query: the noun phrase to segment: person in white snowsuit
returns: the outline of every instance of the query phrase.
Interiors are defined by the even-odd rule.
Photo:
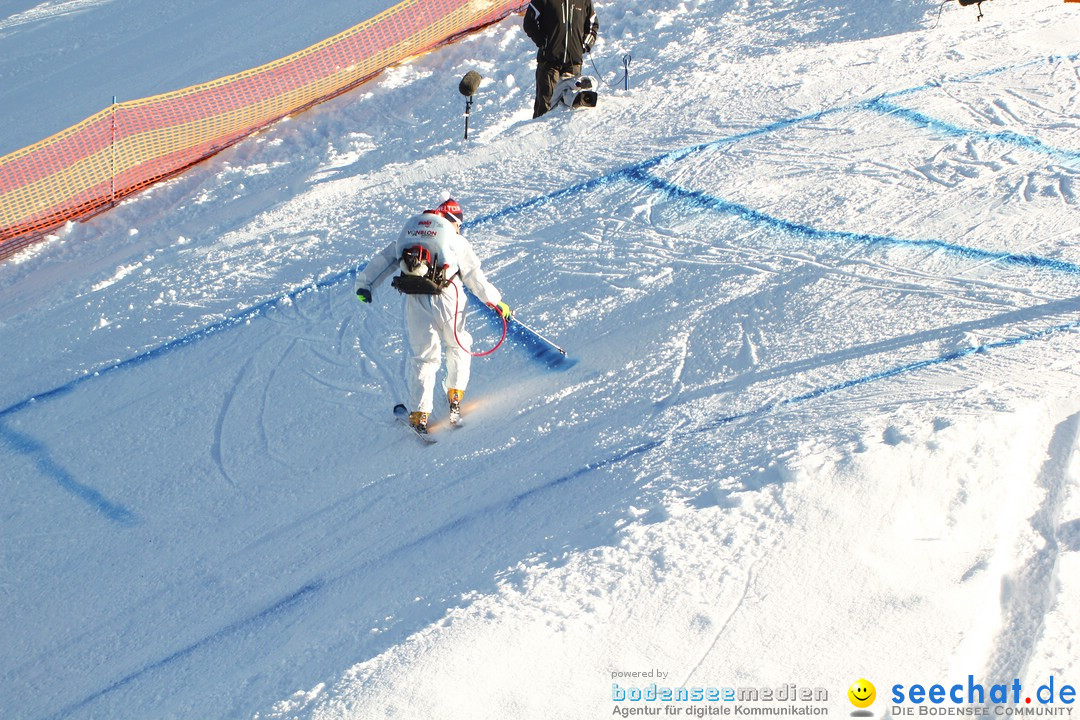
[[[472,247],[459,232],[463,217],[460,205],[451,198],[437,208],[413,217],[406,224],[399,237],[376,254],[357,277],[356,294],[362,302],[371,303],[373,289],[399,269],[401,274],[393,279],[392,286],[405,294],[404,311],[409,358],[407,364],[407,405],[410,424],[420,432],[426,432],[428,417],[433,410],[436,377],[445,349],[447,398],[452,422],[457,422],[461,403],[470,378],[472,337],[464,328],[466,297],[462,285],[508,320],[512,314],[498,290],[488,280]]]

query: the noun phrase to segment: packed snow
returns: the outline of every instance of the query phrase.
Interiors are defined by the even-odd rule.
[[[650,712],[672,718],[793,709],[829,716],[894,716],[922,710],[1076,714],[1066,689],[1080,685],[1080,399],[1075,391],[1080,371],[1080,7],[1053,0],[997,0],[980,6],[882,0],[596,2],[602,36],[585,69],[601,84],[599,107],[531,119],[533,50],[516,16],[389,70],[355,91],[288,119],[85,223],[71,223],[0,266],[0,457],[5,493],[0,518],[0,714],[5,718],[382,718],[583,720]],[[263,4],[256,2],[10,1],[0,12],[0,153],[21,147],[97,111],[112,94],[163,92],[285,55],[382,11],[385,2]],[[435,408],[436,445],[422,445],[389,412],[404,394],[401,298],[386,284],[365,307],[353,295],[354,272],[414,214],[452,194],[465,207],[467,235],[519,319],[568,350],[563,363],[540,354],[521,332],[474,366],[460,430]],[[497,343],[501,325],[473,300],[468,320],[479,350]],[[459,79],[471,69],[483,75],[466,139]],[[878,691],[867,711],[856,709],[847,688],[865,677]],[[84,60],[115,45],[128,55],[96,68]],[[937,685],[964,698],[934,703],[916,691]],[[1005,702],[972,696],[971,686],[1007,688]]]

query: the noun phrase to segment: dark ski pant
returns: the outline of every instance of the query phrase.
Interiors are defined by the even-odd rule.
[[[536,97],[534,105],[534,118],[540,117],[549,110],[553,91],[565,72],[575,76],[579,75],[581,70],[581,64],[550,63],[538,60],[536,71]]]

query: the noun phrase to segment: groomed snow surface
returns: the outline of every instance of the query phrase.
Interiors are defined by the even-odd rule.
[[[1022,684],[1022,697],[990,709],[1069,709],[1059,691],[1080,684],[1080,399],[1075,390],[1080,372],[1080,8],[1052,0],[1001,0],[976,7],[887,0],[597,2],[603,37],[586,69],[602,82],[600,107],[531,120],[533,52],[517,16],[395,68],[352,93],[287,120],[86,223],[73,224],[0,266],[0,470],[0,715],[5,718],[333,718],[586,720],[649,707],[672,716],[789,707],[849,717],[848,686],[863,677],[878,688],[871,717],[929,705],[894,701],[894,685]],[[423,446],[389,412],[404,395],[401,297],[384,285],[368,307],[354,299],[352,275],[409,217],[451,193],[464,205],[469,238],[519,318],[569,350],[568,362],[550,363],[517,335],[474,367],[462,429],[452,431],[436,408],[437,445]],[[0,78],[41,72],[109,96],[109,84],[178,64],[137,43],[132,60],[102,76],[66,50],[112,28],[121,7],[129,27],[153,27],[151,3],[75,0],[6,6],[0,19]],[[616,701],[618,690],[657,687],[824,690],[816,701]],[[220,29],[213,11],[254,17],[266,3],[232,0],[189,13],[169,34],[190,48]],[[384,9],[359,3],[306,3],[298,24],[330,35]],[[255,62],[262,29],[214,46],[221,75]],[[55,95],[44,82],[4,96],[48,124]],[[484,75],[465,142],[457,82],[470,69]],[[471,303],[468,320],[480,350],[499,339],[491,314]],[[33,142],[22,125],[0,129],[5,148]],[[1023,702],[1053,678],[1056,703]]]

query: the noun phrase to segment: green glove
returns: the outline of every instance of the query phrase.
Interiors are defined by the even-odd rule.
[[[500,316],[505,320],[510,320],[512,316],[512,312],[509,306],[504,302],[500,302],[496,305],[492,306]]]
[[[372,295],[370,290],[363,288],[359,288],[356,292],[357,298],[362,302],[367,303],[371,303],[372,299]]]

